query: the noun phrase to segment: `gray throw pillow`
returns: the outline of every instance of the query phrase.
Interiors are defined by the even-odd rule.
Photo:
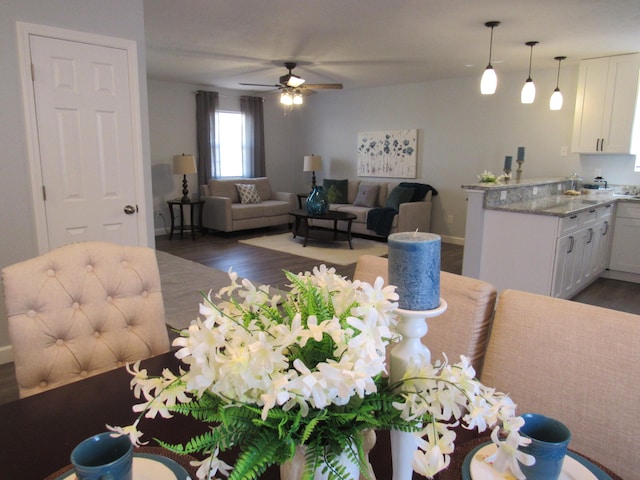
[[[261,199],[257,191],[256,185],[252,184],[235,184],[242,204],[246,204],[261,203]]]
[[[360,184],[356,197],[353,203],[354,206],[361,206],[371,208],[375,207],[376,198],[378,194],[380,186],[376,184]]]
[[[348,199],[347,192],[348,194],[348,179],[341,180],[325,179],[323,181],[323,189],[329,203],[338,204],[346,204]]]
[[[415,188],[411,188],[396,186],[391,192],[386,200],[385,207],[394,209],[399,211],[399,204],[407,202],[412,198]]]

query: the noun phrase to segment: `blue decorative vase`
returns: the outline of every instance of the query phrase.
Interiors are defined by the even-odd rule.
[[[319,215],[323,214],[327,212],[329,208],[329,204],[325,193],[322,186],[314,186],[310,194],[307,199],[306,204],[306,208],[309,213],[313,215]]]

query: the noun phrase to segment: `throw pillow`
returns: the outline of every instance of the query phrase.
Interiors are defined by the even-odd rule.
[[[385,204],[385,208],[392,208],[398,211],[401,203],[409,202],[412,197],[414,192],[414,188],[411,188],[396,186],[391,192],[388,197]]]
[[[324,179],[323,182],[323,188],[325,192],[327,199],[328,203],[339,204],[343,204],[347,203],[348,183],[347,179],[342,180]]]
[[[256,185],[252,184],[235,184],[237,190],[242,204],[246,204],[261,203],[262,201],[258,193],[257,192]]]
[[[371,208],[375,207],[376,199],[380,186],[371,184],[361,184],[359,187],[358,192],[355,199],[353,203],[354,206],[361,206]]]

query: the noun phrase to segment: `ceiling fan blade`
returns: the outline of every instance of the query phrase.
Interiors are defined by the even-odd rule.
[[[305,89],[306,88],[315,89],[343,89],[343,85],[339,83],[334,83],[332,84],[304,84]]]
[[[247,86],[256,86],[263,87],[276,88],[280,88],[283,86],[279,85],[265,84],[245,83],[239,83],[240,85]]]

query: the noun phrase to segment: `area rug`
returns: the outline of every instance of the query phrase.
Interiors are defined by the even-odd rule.
[[[241,243],[318,260],[339,265],[349,265],[355,263],[361,255],[366,255],[382,256],[388,253],[387,243],[355,237],[352,241],[353,249],[349,248],[348,242],[334,242],[310,238],[306,247],[303,246],[304,238],[299,236],[294,239],[291,233],[265,236],[239,241]]]
[[[199,314],[199,305],[204,300],[200,292],[208,293],[211,289],[215,293],[225,286],[229,284],[229,278],[227,272],[216,269],[160,251],[156,250],[156,255],[160,273],[165,312],[166,323],[172,327],[179,329],[187,328],[190,324]]]

